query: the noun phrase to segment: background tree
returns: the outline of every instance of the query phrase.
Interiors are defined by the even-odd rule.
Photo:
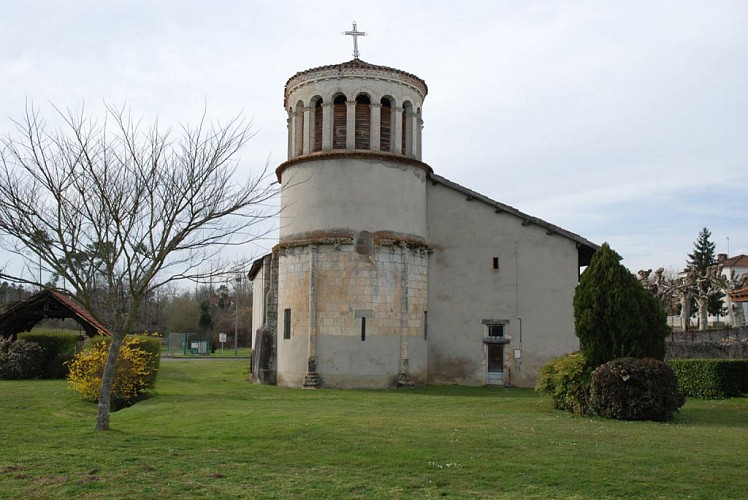
[[[696,273],[695,279],[696,285],[694,292],[694,299],[698,308],[699,322],[699,329],[707,329],[708,314],[716,315],[722,311],[722,294],[709,277],[709,268],[717,263],[716,258],[716,244],[710,240],[712,234],[705,226],[700,232],[694,244],[693,252],[688,255],[687,266],[684,272],[691,272]]]
[[[593,257],[589,266],[582,275],[574,296],[574,309],[576,333],[580,340],[581,349],[589,365],[593,368],[616,358],[629,357],[650,357],[662,360],[665,354],[665,338],[669,332],[665,314],[654,295],[645,289],[636,277],[620,263],[621,257],[605,242]]]
[[[99,122],[79,113],[57,111],[63,122],[62,128],[50,130],[34,106],[29,106],[23,119],[16,122],[18,134],[0,139],[0,234],[6,236],[7,249],[36,264],[49,274],[58,275],[79,301],[114,332],[98,399],[97,430],[108,429],[112,386],[116,360],[125,334],[131,329],[143,301],[156,289],[179,280],[204,278],[206,274],[235,276],[238,270],[213,265],[224,246],[242,244],[257,238],[268,214],[267,203],[277,192],[264,169],[241,184],[233,180],[238,153],[252,135],[248,124],[236,117],[225,124],[211,124],[203,117],[196,127],[183,126],[174,137],[170,131],[161,132],[156,124],[146,128],[122,109],[107,106],[104,120]],[[2,279],[41,285],[40,280],[3,271]]]
[[[214,322],[213,321],[213,317],[211,311],[211,306],[209,301],[206,300],[200,303],[200,308],[199,325],[201,333],[206,334],[211,334],[212,332]]]
[[[166,329],[170,332],[188,333],[197,331],[199,327],[200,307],[198,302],[188,293],[183,293],[173,297],[166,306],[164,312],[166,324]]]

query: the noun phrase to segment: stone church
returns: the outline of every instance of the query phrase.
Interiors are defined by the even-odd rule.
[[[397,69],[371,64],[356,57],[347,62],[304,70],[291,77],[285,85],[284,105],[288,118],[288,159],[275,170],[282,191],[278,243],[269,254],[255,261],[249,274],[254,286],[253,381],[295,387],[381,388],[416,384],[511,385],[533,387],[539,367],[553,358],[578,349],[571,304],[581,268],[587,265],[598,246],[582,237],[440,177],[422,158],[423,105],[429,88],[418,76]]]

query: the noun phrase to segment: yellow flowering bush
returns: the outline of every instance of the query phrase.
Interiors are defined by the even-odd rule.
[[[151,359],[152,355],[138,345],[140,341],[135,337],[127,337],[123,342],[118,357],[112,391],[112,405],[114,409],[130,406],[143,396],[144,391],[151,386],[154,375],[154,367]],[[78,392],[87,400],[97,402],[101,386],[102,376],[109,348],[109,342],[95,342],[90,349],[77,354],[69,366],[68,384],[70,389]]]

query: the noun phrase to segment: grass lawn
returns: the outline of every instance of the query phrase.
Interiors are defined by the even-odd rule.
[[[155,397],[112,415],[112,432],[93,432],[96,408],[67,389],[65,381],[0,381],[0,498],[41,498],[308,497],[578,497],[666,497],[741,498],[748,492],[748,398],[713,401],[690,400],[672,423],[624,422],[575,417],[553,411],[530,389],[435,387],[381,391],[301,390],[249,385],[247,378],[248,359],[163,360]]]

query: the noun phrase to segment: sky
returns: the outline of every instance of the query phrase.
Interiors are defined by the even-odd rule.
[[[223,122],[239,114],[251,119],[257,134],[241,153],[238,177],[286,161],[287,137],[283,92],[286,80],[301,70],[352,60],[352,39],[341,34],[354,22],[368,35],[359,39],[360,58],[369,63],[401,69],[424,79],[430,89],[424,103],[423,158],[439,175],[598,243],[608,242],[631,271],[651,268],[682,269],[702,227],[710,229],[717,252],[748,255],[748,2],[713,0],[542,1],[504,0],[471,1],[411,0],[346,1],[44,0],[4,0],[0,24],[0,134],[14,133],[13,119],[21,118],[29,101],[53,121],[53,105],[103,116],[104,103],[129,107],[135,115],[169,128],[198,121],[206,108],[208,118]],[[258,256],[276,243],[271,236],[242,251]]]

